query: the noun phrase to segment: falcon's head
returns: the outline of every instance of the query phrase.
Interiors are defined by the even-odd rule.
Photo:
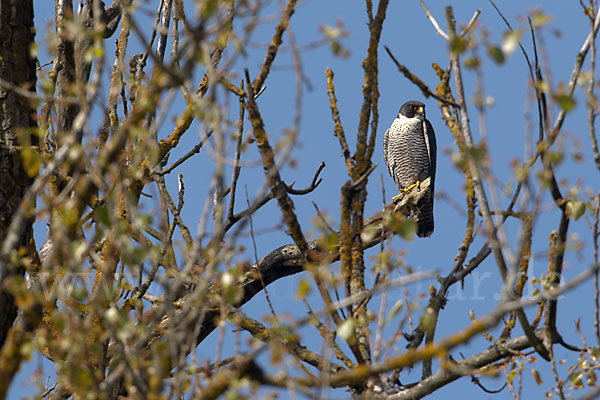
[[[416,118],[422,120],[425,118],[425,104],[418,101],[413,100],[405,103],[401,107],[399,112],[399,116],[402,116],[406,118]]]

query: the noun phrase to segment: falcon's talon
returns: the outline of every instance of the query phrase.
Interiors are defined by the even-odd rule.
[[[417,182],[413,184],[406,188],[400,189],[406,193],[410,192],[413,188],[419,186],[420,188],[420,181],[417,181]]]
[[[395,202],[399,199],[405,195],[402,193],[401,193],[397,195],[392,198],[392,201]]]

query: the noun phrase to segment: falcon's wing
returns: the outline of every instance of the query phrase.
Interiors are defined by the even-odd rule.
[[[429,121],[426,118],[424,122],[425,130],[425,140],[427,148],[429,159],[431,182],[430,186],[432,190],[432,195],[434,192],[434,187],[436,171],[436,158],[437,148],[436,139],[433,127]]]
[[[384,151],[384,161],[388,169],[390,176],[392,176],[393,167],[389,163],[394,161],[388,159],[388,147],[389,133],[389,129],[387,129],[384,135],[383,147]]]

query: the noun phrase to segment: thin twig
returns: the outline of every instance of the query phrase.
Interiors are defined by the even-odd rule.
[[[424,10],[427,17],[428,18],[438,34],[444,38],[444,39],[449,40],[449,36],[443,31],[435,19],[432,15],[427,7],[423,1],[424,0],[419,0],[420,3]]]
[[[464,29],[460,34],[459,36],[463,38],[474,25],[478,17],[482,10],[481,9],[477,9],[465,28]]]
[[[156,54],[162,59],[164,58],[169,30],[170,21],[171,17],[172,3],[173,0],[163,0],[163,6],[160,15],[160,24],[158,28],[159,32],[156,50]]]
[[[566,96],[572,97],[576,87],[577,81],[581,72],[581,69],[585,60],[587,53],[596,37],[600,26],[600,9],[596,10],[596,15],[591,30],[583,44],[575,59],[575,64],[569,79],[569,83],[565,91]],[[559,133],[567,113],[567,111],[562,107],[551,130],[548,135],[548,144],[553,144]]]
[[[596,137],[595,120],[597,115],[596,110],[598,103],[596,97],[594,96],[595,80],[596,50],[596,37],[595,34],[592,38],[590,46],[590,67],[589,74],[590,74],[587,91],[586,90],[587,98],[587,103],[589,132],[593,156],[597,169],[600,170],[600,152],[598,148],[598,142]],[[590,1],[590,6],[589,10],[582,4],[584,10],[590,21],[590,28],[593,33],[594,25],[593,13],[595,13],[596,5],[594,1]]]
[[[312,202],[313,206],[315,209],[319,218],[323,224],[330,233],[334,233],[336,232],[327,221],[325,217],[321,211],[320,210],[317,204],[313,201]]]
[[[54,384],[43,393],[39,396],[42,398],[44,398],[48,396],[51,392],[55,390],[58,384],[58,382],[57,380]]]
[[[230,319],[233,323],[250,332],[253,336],[262,341],[275,343],[279,345],[291,355],[321,370],[327,364],[329,373],[335,373],[345,370],[341,365],[334,363],[329,360],[326,362],[322,356],[291,340],[287,339],[272,329],[268,329],[258,321],[247,316],[239,310],[229,307]]]
[[[293,189],[294,181],[290,185],[286,185],[288,193],[294,195],[302,195],[307,194],[311,192],[318,187],[321,182],[322,182],[322,178],[319,178],[320,173],[325,166],[325,162],[321,162],[318,167],[309,186],[303,189]]]
[[[200,152],[199,151],[210,137],[214,131],[211,129],[206,132],[206,133],[202,139],[201,142],[196,145],[187,153],[171,165],[159,172],[162,176],[170,173],[176,168],[186,161],[194,155]]]
[[[227,216],[227,221],[230,221],[233,217],[234,213],[236,190],[237,184],[241,170],[240,162],[243,131],[244,122],[245,104],[245,99],[241,95],[239,98],[239,110],[236,143],[234,158],[234,162],[230,187],[230,198]],[[243,87],[243,80],[240,86]]]
[[[268,291],[264,282],[262,274],[259,268],[254,268],[257,273],[263,289],[267,303],[272,314],[278,323],[278,318],[271,301],[269,296]],[[258,254],[256,245],[256,241],[254,233],[252,214],[248,216],[249,221],[251,238],[252,240],[253,250],[256,264],[253,264],[256,266],[258,263]],[[250,202],[248,194],[247,187],[245,187],[246,202],[249,208],[250,206]]]
[[[356,365],[352,362],[341,349],[335,340],[336,335],[329,329],[319,320],[310,306],[310,305],[305,297],[303,301],[307,308],[309,316],[315,316],[310,321],[319,331],[321,335],[326,341],[333,351],[335,356],[341,361],[349,368],[350,368]]]
[[[365,181],[368,177],[376,168],[378,164],[373,164],[366,170],[356,181],[352,183],[351,188],[355,190],[359,188]]]
[[[341,121],[336,99],[334,81],[334,74],[331,69],[327,68],[326,72],[327,80],[327,88],[330,107],[334,124],[334,133],[338,139],[346,164],[348,172],[348,174],[352,174],[353,163],[351,158],[351,154],[349,148]]]
[[[432,97],[441,102],[447,105],[458,107],[456,103],[450,100],[445,99],[441,97],[429,89],[429,87],[416,75],[409,71],[407,67],[399,63],[388,47],[384,46],[385,50],[397,67],[400,72],[408,79],[412,82],[422,91],[423,95],[427,98]]]
[[[387,305],[387,291],[382,291],[380,306],[378,312],[375,339],[373,346],[373,357],[375,361],[379,361],[380,356],[383,354],[382,333],[385,323],[385,315],[384,315]],[[382,265],[385,259],[386,261],[385,269],[388,267],[387,259],[384,254],[385,248],[385,242],[383,239],[380,244],[379,259],[380,264],[379,268],[383,269],[384,265]],[[383,174],[380,174],[380,184],[382,192],[382,213],[385,213],[386,201],[385,189],[383,181]],[[387,279],[387,270],[384,279]],[[385,223],[383,228],[385,230]]]
[[[561,400],[566,400],[565,395],[563,390],[564,382],[560,380],[558,373],[556,362],[553,349],[552,347],[549,347],[549,353],[552,371],[558,393]]]
[[[283,12],[265,56],[261,69],[257,77],[252,83],[252,85],[259,95],[268,75],[279,48],[282,42],[282,37],[288,26],[291,17],[294,12],[297,0],[288,0],[285,8]]]

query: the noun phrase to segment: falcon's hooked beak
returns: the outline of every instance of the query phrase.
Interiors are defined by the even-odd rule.
[[[420,106],[417,106],[416,109],[417,112],[421,114],[424,113],[424,107]]]

